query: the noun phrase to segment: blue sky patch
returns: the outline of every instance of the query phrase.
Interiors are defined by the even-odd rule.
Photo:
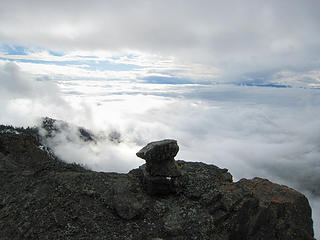
[[[85,68],[89,70],[98,70],[102,71],[106,70],[117,71],[130,71],[138,69],[142,69],[144,67],[138,65],[130,64],[113,63],[108,61],[82,61],[78,64],[85,64],[89,66]]]
[[[3,53],[4,51],[5,55],[27,55],[27,52],[28,48],[22,46],[14,45],[2,44],[0,48]]]
[[[29,63],[42,64],[48,64],[62,66],[83,65],[87,66],[81,67],[87,70],[98,71],[130,71],[138,69],[145,68],[144,67],[132,64],[120,63],[114,63],[107,60],[101,61],[98,56],[84,56],[76,55],[77,60],[63,61],[63,57],[65,54],[61,52],[52,51],[47,49],[37,48],[28,48],[23,46],[4,44],[0,45],[0,51],[9,58],[4,57],[0,57],[1,60],[5,60],[15,62]],[[25,58],[16,58],[8,57],[14,55],[27,56],[31,52],[41,52],[46,51],[52,56],[61,57],[61,61],[49,60],[44,60]],[[126,57],[133,58],[137,56],[130,54]],[[82,57],[85,60],[81,60]],[[120,59],[119,57],[116,59]]]
[[[189,84],[193,83],[192,81],[185,79],[174,77],[156,76],[150,76],[142,78],[143,81],[147,83],[156,84]]]
[[[1,60],[5,60],[19,62],[28,63],[45,64],[50,64],[62,66],[71,65],[73,65],[84,64],[80,61],[46,61],[42,60],[28,59],[18,59],[6,58],[0,57]]]
[[[50,51],[48,51],[50,55],[54,56],[58,56],[59,57],[64,56],[64,54],[60,52],[57,52],[49,50]]]
[[[263,83],[247,82],[241,82],[243,83],[239,83],[235,85],[244,86],[248,86],[265,87],[282,88],[291,88],[291,86],[289,85],[278,84],[272,83]]]

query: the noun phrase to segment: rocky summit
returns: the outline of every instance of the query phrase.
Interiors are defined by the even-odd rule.
[[[279,239],[284,240],[314,240],[310,207],[307,198],[302,194],[288,187],[276,184],[262,178],[246,179],[234,182],[228,170],[198,162],[174,161],[179,148],[175,140],[168,140],[150,143],[136,154],[146,160],[146,164],[125,174],[96,172],[85,169],[75,164],[66,164],[47,152],[34,131],[25,131],[2,127],[0,133],[0,240],[29,239],[83,239],[151,239],[155,240],[168,239],[197,239],[236,240],[240,239],[257,240]]]

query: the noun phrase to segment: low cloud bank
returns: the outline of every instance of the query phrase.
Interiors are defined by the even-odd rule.
[[[63,115],[71,110],[67,103],[60,95],[60,91],[57,85],[51,82],[35,81],[32,76],[22,72],[16,64],[12,63],[7,63],[0,66],[0,82],[1,86],[0,91],[0,103],[1,109],[0,122],[3,124],[8,124],[22,126],[31,126],[35,124],[38,117],[42,115],[50,115],[53,111],[58,115]]]
[[[181,150],[176,158],[191,161],[201,161],[229,169],[236,180],[258,176],[267,178],[273,181],[293,187],[303,192],[308,196],[313,208],[314,229],[319,237],[320,171],[320,114],[318,107],[320,102],[319,91],[310,89],[277,89],[221,85],[215,86],[176,85],[172,86],[106,82],[61,82],[57,85],[48,82],[36,81],[20,72],[15,66],[9,64],[0,67],[1,95],[0,99],[1,109],[0,123],[24,126],[36,124],[39,117],[48,116],[89,128],[97,137],[97,142],[84,142],[72,126],[66,131],[57,134],[47,142],[57,155],[67,162],[77,162],[97,171],[112,171],[125,172],[142,164],[135,154],[142,146],[151,141],[167,138],[177,139]],[[117,142],[111,141],[109,137],[113,132],[119,134],[121,141]]]
[[[84,103],[81,109],[77,109],[70,105],[67,100],[63,95],[59,87],[56,83],[37,78],[37,76],[21,71],[18,64],[8,62],[0,65],[0,82],[1,86],[0,91],[0,104],[1,108],[0,123],[17,126],[32,126],[38,123],[40,118],[44,116],[48,116],[56,118],[67,119],[70,121],[75,121],[80,115],[83,122],[88,121],[89,116],[88,111]]]

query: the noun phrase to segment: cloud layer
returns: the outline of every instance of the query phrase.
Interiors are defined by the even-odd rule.
[[[78,114],[83,116],[84,119],[87,116],[85,108],[77,110],[72,107],[63,97],[58,85],[52,82],[46,81],[39,79],[35,80],[32,75],[22,71],[15,63],[6,63],[4,64],[0,64],[0,82],[1,86],[0,91],[0,104],[1,108],[0,121],[3,124],[8,124],[18,126],[31,126],[37,123],[37,119],[43,116],[53,116],[57,118],[66,118],[72,121]]]
[[[110,150],[108,142],[100,142],[100,152],[91,158],[90,152],[81,152],[82,157],[74,156],[74,147],[69,147],[70,159],[82,159],[90,167],[107,171],[111,168],[116,170],[127,171],[131,169],[133,165],[141,163],[134,158],[133,154],[148,142],[168,138],[177,139],[181,150],[176,158],[191,161],[200,161],[228,168],[236,180],[258,176],[266,178],[279,183],[288,185],[305,193],[309,198],[313,207],[316,233],[319,228],[319,214],[320,180],[319,175],[320,165],[319,161],[320,151],[319,141],[320,137],[320,114],[317,110],[320,102],[318,90],[308,89],[281,89],[237,86],[229,85],[208,86],[180,85],[133,84],[114,82],[75,82],[60,82],[61,89],[68,92],[72,89],[78,89],[77,95],[69,94],[68,102],[75,106],[80,98],[85,99],[93,115],[91,123],[86,122],[86,126],[98,132],[118,131],[124,140],[120,145],[113,146]],[[68,147],[60,149],[62,155],[68,151]],[[122,164],[114,167],[115,162]],[[125,158],[130,162],[125,162]]]
[[[237,181],[242,177],[250,178],[256,176],[264,177],[279,183],[286,184],[299,190],[308,195],[314,210],[315,230],[319,229],[319,207],[320,188],[319,184],[320,128],[320,114],[318,108],[320,101],[318,90],[314,89],[288,88],[268,88],[227,85],[176,85],[133,83],[114,81],[61,81],[57,83],[35,80],[29,77],[14,64],[7,64],[0,67],[1,97],[1,123],[26,126],[36,124],[39,118],[46,115],[91,129],[99,139],[97,143],[84,143],[72,128],[56,136],[48,142],[57,155],[68,162],[77,162],[97,171],[116,171],[125,172],[144,163],[134,154],[148,142],[166,138],[176,138],[180,146],[180,151],[177,158],[192,161],[200,161],[228,168]],[[118,132],[122,138],[120,143],[110,142],[108,134]]]

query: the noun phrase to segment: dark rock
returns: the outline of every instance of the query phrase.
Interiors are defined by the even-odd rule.
[[[310,206],[305,196],[290,188],[272,183],[266,179],[256,178],[251,180],[243,179],[237,182],[232,182],[232,177],[228,171],[215,166],[194,162],[176,161],[182,175],[171,178],[175,182],[167,182],[169,187],[173,183],[175,194],[161,196],[148,194],[144,187],[145,174],[143,168],[133,170],[126,174],[92,172],[76,165],[67,164],[52,158],[39,148],[39,143],[36,138],[29,134],[7,133],[0,133],[0,240],[31,239],[205,239],[230,239],[267,240],[271,239],[292,240],[314,240]]]
[[[129,189],[133,187],[127,179],[122,179],[124,180],[120,180],[115,186],[114,189],[114,194],[113,199],[114,207],[119,217],[123,219],[129,220],[139,216],[143,211],[144,203],[144,201],[139,192],[139,191],[131,189]]]
[[[174,159],[177,154],[179,150],[179,147],[176,140],[165,139],[161,141],[153,142],[149,143],[136,154],[139,157],[146,160],[146,164],[140,167],[142,171],[144,177],[143,181],[146,189],[148,193],[152,195],[159,194],[164,195],[176,192],[175,179],[182,174],[181,173],[179,168]]]
[[[112,142],[116,143],[120,143],[122,142],[122,138],[120,133],[117,131],[114,130],[112,131],[108,134],[108,139]]]
[[[152,142],[148,144],[139,151],[136,155],[142,159],[146,160],[146,170],[151,176],[155,176],[174,177],[178,176],[181,174],[175,162],[174,158],[177,154],[179,150],[179,147],[176,140],[165,139],[167,140]]]
[[[168,159],[174,159],[174,158],[177,154],[179,150],[179,148],[176,140],[166,139],[164,140],[149,143],[144,147],[137,153],[137,156],[147,161],[158,162],[164,161]]]
[[[175,177],[155,176],[151,176],[147,170],[146,172],[146,165],[142,165],[139,169],[142,171],[143,175],[143,181],[145,189],[150,195],[157,195],[155,194],[166,195],[172,193],[176,193],[177,189],[176,185],[175,184]]]
[[[81,140],[85,142],[96,142],[96,138],[93,133],[92,133],[88,130],[82,127],[74,126],[73,125],[61,120],[54,119],[47,117],[43,118],[42,119],[41,124],[41,128],[45,130],[45,138],[49,138],[53,137],[57,134],[62,132],[66,133],[73,130],[72,129],[73,127],[76,132],[77,132]]]

